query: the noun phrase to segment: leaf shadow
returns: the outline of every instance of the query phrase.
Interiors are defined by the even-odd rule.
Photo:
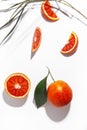
[[[20,107],[24,105],[27,99],[27,95],[25,98],[21,99],[19,99],[13,98],[6,93],[4,89],[3,94],[3,98],[6,104],[10,105],[8,106],[16,107]]]
[[[69,112],[70,108],[70,104],[67,105],[63,107],[56,107],[51,104],[51,103],[47,101],[47,102],[44,106],[45,109],[47,114],[50,119],[56,122],[59,122],[65,119],[67,116]]]

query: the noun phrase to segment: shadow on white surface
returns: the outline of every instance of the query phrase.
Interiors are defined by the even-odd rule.
[[[32,52],[32,49],[31,51],[31,57],[30,58],[32,59],[36,53],[37,52]]]
[[[20,107],[24,105],[27,99],[27,97],[26,97],[22,99],[17,99],[10,97],[4,90],[3,92],[3,98],[6,103],[11,106],[16,107]]]
[[[66,105],[67,106],[61,107],[59,108],[54,106],[48,102],[44,105],[44,106],[47,114],[50,119],[56,122],[58,122],[64,120],[68,114],[68,113],[70,109],[70,104]]]

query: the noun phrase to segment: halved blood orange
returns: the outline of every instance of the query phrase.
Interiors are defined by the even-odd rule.
[[[29,92],[31,84],[30,80],[25,74],[21,73],[14,73],[10,75],[6,78],[4,85],[5,85],[5,89],[8,95],[12,96],[10,97],[19,98],[23,98],[27,96]]]
[[[39,48],[41,41],[42,37],[42,33],[40,27],[36,27],[35,31],[34,32],[32,44],[32,52],[38,51],[36,50]]]
[[[49,1],[48,0],[44,0],[46,1],[42,2],[41,9],[42,15],[48,20],[55,21],[59,20],[58,16],[56,14],[52,8],[52,7]]]
[[[67,43],[65,45],[61,50],[60,52],[64,55],[71,55],[77,50],[78,42],[78,37],[76,33],[74,32],[73,31],[70,35],[70,36]]]

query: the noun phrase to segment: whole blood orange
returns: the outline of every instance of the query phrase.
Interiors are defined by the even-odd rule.
[[[28,95],[28,93],[30,89],[30,85],[31,85],[30,81],[28,77],[22,73],[14,73],[10,75],[6,78],[4,85],[5,85],[5,89],[7,93],[8,94],[12,97],[17,98],[23,98]]]
[[[56,81],[52,83],[48,86],[47,95],[50,102],[54,105],[58,107],[61,107],[66,105],[70,103],[72,99],[72,91],[70,87],[65,81],[59,80],[57,81]]]
[[[36,50],[39,48],[41,41],[42,37],[42,33],[40,28],[38,27],[37,26],[34,32],[32,44],[32,52],[38,51]]]
[[[43,2],[41,6],[41,10],[42,14],[47,20],[56,21],[59,19],[56,14],[52,9],[52,7],[49,1],[47,0],[43,1]]]
[[[76,33],[74,32],[73,31],[70,35],[70,36],[67,43],[65,45],[61,50],[60,52],[65,55],[70,55],[74,53],[77,49],[78,43],[78,37]]]

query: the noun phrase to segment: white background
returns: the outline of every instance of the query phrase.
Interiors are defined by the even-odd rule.
[[[87,53],[87,26],[86,26],[76,19],[74,18],[71,19],[59,12],[56,13],[60,19],[56,22],[49,22],[44,19],[41,14],[40,8],[40,4],[37,4],[33,9],[29,9],[28,11],[24,16],[10,40],[4,45],[0,47],[0,129],[5,130],[43,130],[47,129],[52,130],[87,130],[87,63],[86,59]],[[48,66],[55,80],[61,79],[67,82],[71,87],[73,91],[73,98],[71,104],[65,107],[61,108],[57,108],[53,106],[48,102],[43,106],[41,108],[37,109],[34,103],[34,90],[38,82],[46,76],[47,70],[46,66]],[[12,99],[5,93],[4,88],[4,82],[8,75],[15,72],[20,72],[26,74],[30,78],[31,82],[31,88],[27,99],[20,100]],[[77,33],[79,40],[79,44],[76,53],[71,56],[67,57],[63,56],[60,52],[60,50],[66,42],[69,36],[72,31],[74,31]],[[31,51],[32,39],[34,31],[37,26],[41,27],[42,33],[42,39],[40,47],[31,60]],[[82,11],[87,16],[87,0],[72,0],[71,2],[74,6]],[[10,17],[10,13],[4,13],[0,12],[0,26]],[[4,5],[10,4],[14,1],[9,0],[7,1],[0,1],[0,9],[5,7]],[[0,40],[6,35],[10,28],[5,29],[0,31]],[[77,17],[82,18],[77,13],[76,15]],[[87,23],[86,19],[81,19],[83,20]],[[49,78],[50,82],[53,81]],[[63,5],[61,7],[65,8]]]

